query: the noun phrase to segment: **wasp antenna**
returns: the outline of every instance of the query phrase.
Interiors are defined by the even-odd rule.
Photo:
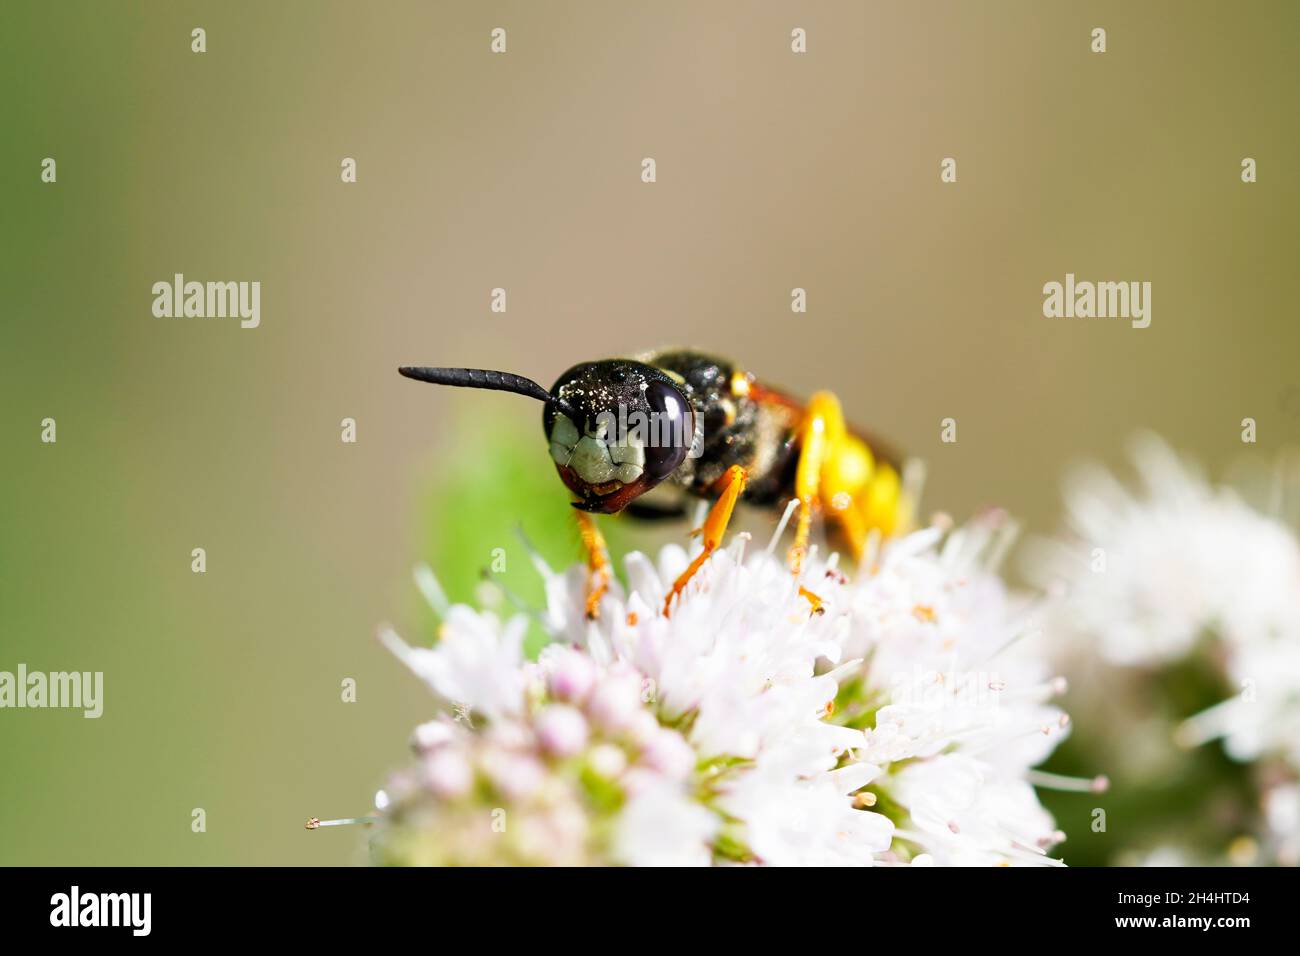
[[[434,384],[511,392],[536,399],[552,406],[577,423],[578,415],[572,406],[553,395],[535,381],[516,374],[487,369],[424,367],[399,367],[398,372],[406,378]]]

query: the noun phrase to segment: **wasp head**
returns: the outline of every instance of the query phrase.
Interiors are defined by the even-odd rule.
[[[684,461],[694,442],[696,423],[692,407],[679,381],[657,368],[631,360],[607,360],[580,364],[563,373],[551,390],[562,405],[547,405],[543,419],[552,458],[565,485],[580,499],[573,506],[590,512],[611,513],[622,510],[628,503],[669,477]],[[574,414],[565,414],[564,405]]]

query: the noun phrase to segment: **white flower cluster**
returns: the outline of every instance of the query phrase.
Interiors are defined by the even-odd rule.
[[[1032,646],[1034,609],[1012,601],[993,569],[1012,529],[993,517],[946,534],[935,527],[894,541],[867,559],[854,580],[812,554],[798,582],[772,551],[748,554],[745,534],[714,554],[666,616],[660,612],[668,586],[689,561],[682,547],[666,547],[656,563],[635,552],[625,561],[626,587],[615,581],[594,622],[583,614],[588,575],[582,565],[558,575],[545,568],[547,604],[541,615],[554,639],[532,663],[521,654],[525,617],[506,622],[462,605],[447,609],[434,649],[409,648],[389,632],[383,639],[459,718],[445,717],[416,731],[417,762],[388,786],[376,843],[380,861],[399,863],[609,863],[639,865],[728,863],[811,865],[1056,863],[1045,852],[1063,837],[1036,798],[1031,768],[1052,749],[1069,722],[1048,700],[1063,682],[1047,679]],[[822,600],[815,614],[800,585]]]
[[[1261,820],[1253,837],[1235,839],[1225,852],[1228,862],[1254,861],[1262,848],[1265,858],[1292,865],[1300,861],[1300,595],[1299,488],[1293,463],[1281,460],[1249,482],[1213,486],[1155,436],[1141,436],[1133,445],[1140,485],[1132,491],[1098,467],[1078,474],[1067,496],[1070,538],[1040,547],[1028,566],[1040,585],[1063,593],[1053,630],[1067,655],[1096,655],[1138,679],[1187,669],[1218,676],[1223,700],[1192,716],[1181,715],[1176,737],[1186,747],[1219,740],[1230,757],[1245,764],[1258,792],[1258,805],[1250,815]],[[1165,847],[1154,858],[1205,858],[1200,848]]]
[[[1211,486],[1156,437],[1144,436],[1135,443],[1134,456],[1142,487],[1134,492],[1097,467],[1078,474],[1067,496],[1071,540],[1040,551],[1030,567],[1043,587],[1064,589],[1059,632],[1119,665],[1148,667],[1169,664],[1198,654],[1222,672],[1227,697],[1222,703],[1190,719],[1182,728],[1183,743],[1195,744],[1221,737],[1229,754],[1242,762],[1279,754],[1300,770],[1300,542],[1293,527],[1248,504],[1234,488]],[[1286,481],[1280,479],[1271,495],[1276,511],[1284,502]]]

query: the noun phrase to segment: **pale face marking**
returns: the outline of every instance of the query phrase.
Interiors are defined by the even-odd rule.
[[[581,436],[576,425],[566,416],[558,413],[553,424],[550,439],[550,451],[553,458],[559,465],[571,468],[586,484],[597,485],[617,481],[622,484],[632,483],[642,475],[645,459],[644,446],[635,434],[629,434],[625,443],[606,444],[607,422],[598,423],[598,431]]]

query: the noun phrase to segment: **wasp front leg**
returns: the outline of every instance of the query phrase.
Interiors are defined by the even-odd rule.
[[[575,510],[582,542],[587,555],[588,573],[588,583],[585,607],[586,618],[593,620],[598,619],[600,602],[609,588],[611,570],[606,543],[592,516],[586,512]]]
[[[713,552],[719,547],[736,504],[745,487],[747,476],[745,470],[740,465],[732,465],[720,480],[721,494],[711,509],[698,533],[702,536],[703,550],[677,578],[665,599],[663,611],[665,617],[669,616],[672,602],[683,590]]]

